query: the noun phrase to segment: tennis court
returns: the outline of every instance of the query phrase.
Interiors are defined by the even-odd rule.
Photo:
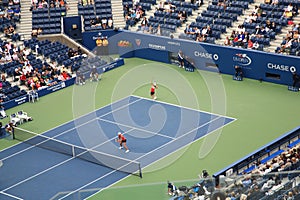
[[[46,199],[72,199],[81,195],[79,191],[97,188],[105,188],[126,177],[130,174],[140,175],[139,170],[162,158],[235,120],[236,119],[200,111],[135,96],[129,96],[95,111],[43,133],[43,136],[38,136],[0,152],[0,158],[4,164],[1,169],[1,186],[0,199]],[[129,154],[118,149],[119,145],[115,141],[118,131],[122,131],[128,140],[127,144],[130,150]],[[16,138],[32,133],[19,129],[16,132]],[[86,193],[80,198],[85,198],[96,191]]]

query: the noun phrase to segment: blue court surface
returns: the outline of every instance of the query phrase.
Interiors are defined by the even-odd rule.
[[[67,155],[31,145],[24,142],[0,152],[0,159],[4,162],[0,170],[0,200],[23,199],[40,199],[83,199],[93,194],[97,191],[107,187],[128,176],[130,172],[137,171],[137,162],[143,168],[187,145],[235,120],[234,118],[219,115],[200,111],[135,96],[130,96],[69,122],[43,133],[44,135],[72,145],[89,149],[96,152],[103,152],[100,157],[90,152],[89,156],[99,160],[110,168]],[[127,145],[130,150],[129,154],[119,149],[119,145],[115,140],[119,131],[123,132],[127,140]],[[128,160],[130,164],[120,170],[124,160]]]

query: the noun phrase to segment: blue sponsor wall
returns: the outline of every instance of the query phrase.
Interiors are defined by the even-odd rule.
[[[102,32],[100,33],[109,36],[110,47],[111,51],[116,51],[116,46],[119,54],[123,57],[137,57],[168,63],[170,62],[169,56],[170,52],[177,53],[180,49],[183,53],[183,54],[193,60],[196,68],[201,70],[205,70],[219,72],[226,74],[234,74],[234,66],[239,65],[243,70],[244,76],[249,78],[276,83],[280,84],[291,85],[292,83],[292,76],[291,72],[296,71],[294,72],[300,73],[299,58],[297,57],[276,54],[244,49],[228,47],[185,40],[174,39],[146,34],[132,32],[124,30],[125,31],[110,31]],[[96,46],[93,38],[100,32],[89,32],[82,35],[83,36],[84,45],[91,49]]]
[[[113,30],[106,30],[102,31],[84,32],[82,34],[82,43],[85,47],[91,51],[92,51],[95,49],[96,45],[96,41],[98,37],[106,37],[110,38],[109,41],[109,53],[112,54],[117,54],[118,52],[118,46],[117,44],[118,42],[119,41],[111,39],[115,37],[120,32]]]

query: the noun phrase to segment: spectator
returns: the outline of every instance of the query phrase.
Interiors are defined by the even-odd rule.
[[[71,58],[74,56],[74,52],[72,48],[69,48],[68,53],[68,57]]]
[[[107,22],[107,28],[109,29],[113,29],[113,22],[112,18],[109,18]]]
[[[77,51],[77,55],[82,55],[82,51],[80,46],[78,46]]]
[[[101,21],[102,29],[104,29],[104,31],[107,27],[107,18],[102,18]]]
[[[259,46],[259,45],[258,41],[255,41],[253,45],[253,48],[251,49],[258,50]]]
[[[84,75],[79,71],[81,70],[77,70],[76,73],[76,84],[80,85],[84,85],[85,83],[85,79]]]
[[[253,43],[251,39],[249,39],[247,43],[247,48],[249,49],[253,49]]]
[[[263,185],[261,189],[261,191],[265,191],[272,188],[275,184],[275,180],[274,182],[273,177],[270,177],[268,181],[265,183]]]
[[[189,25],[187,25],[184,31],[185,34],[190,34],[192,31],[193,30],[191,26]]]
[[[99,75],[97,71],[97,69],[94,65],[91,69],[90,76],[90,81],[99,81]]]
[[[299,75],[297,73],[293,72],[292,74],[293,82],[292,86],[294,87],[298,86],[296,87],[299,87],[300,79]]]
[[[172,183],[168,181],[167,183],[168,193],[170,196],[175,196],[176,194],[176,190],[177,190],[176,186]]]
[[[36,29],[32,29],[31,37],[32,36],[34,38],[38,36],[38,30]]]
[[[289,191],[287,195],[284,196],[284,200],[294,200],[294,197],[293,192]]]
[[[1,104],[0,109],[0,119],[6,118],[7,116],[7,115],[3,106]],[[1,126],[2,128],[2,125]]]
[[[147,18],[147,17],[143,17],[143,19],[141,21],[141,30],[144,31],[145,31],[145,28],[146,30],[149,24],[149,22]]]

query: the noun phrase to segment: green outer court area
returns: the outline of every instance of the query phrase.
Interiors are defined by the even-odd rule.
[[[133,199],[154,200],[168,200],[166,180],[174,182],[176,186],[185,185],[191,185],[197,182],[198,175],[204,168],[211,174],[240,159],[295,127],[300,125],[300,93],[287,91],[287,86],[279,85],[247,79],[241,82],[233,81],[231,76],[201,71],[187,72],[176,66],[135,58],[125,59],[125,65],[103,74],[101,81],[97,83],[87,81],[87,85],[81,86],[75,85],[43,97],[37,103],[27,103],[6,111],[8,115],[22,109],[33,117],[34,121],[21,125],[21,128],[41,133],[86,113],[109,104],[117,98],[125,97],[132,94],[143,97],[149,98],[150,80],[156,80],[159,87],[157,91],[158,100],[161,101],[236,118],[236,121],[226,126],[221,130],[211,134],[176,152],[144,169],[142,179],[131,176],[100,192],[89,199],[116,199],[129,200]],[[0,148],[3,149],[17,143],[3,138],[0,142]],[[94,97],[93,101],[84,98],[91,97],[91,91]],[[9,119],[5,119],[2,123],[6,123]],[[85,104],[79,102],[94,102]],[[175,80],[175,84],[170,80]],[[124,88],[129,88],[127,92]]]

